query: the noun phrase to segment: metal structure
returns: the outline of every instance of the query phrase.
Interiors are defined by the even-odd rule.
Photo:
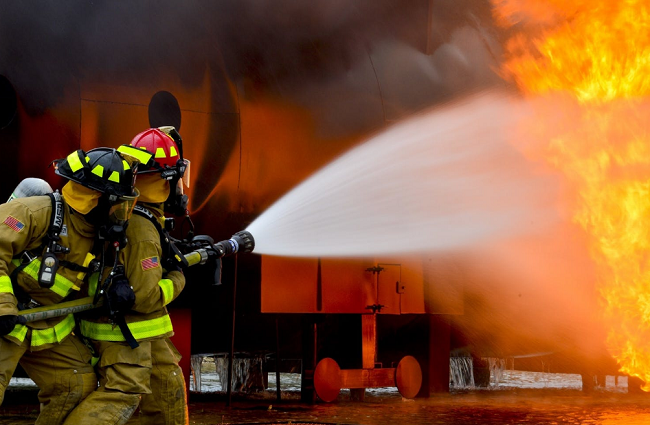
[[[262,313],[285,313],[315,315],[344,314],[360,317],[359,330],[361,351],[357,367],[341,369],[335,359],[318,355],[318,342],[303,348],[303,359],[315,359],[310,366],[304,366],[305,386],[313,388],[318,398],[331,402],[342,388],[361,390],[376,387],[397,387],[404,397],[411,398],[419,393],[423,379],[420,363],[411,355],[400,356],[394,348],[387,348],[387,357],[378,356],[378,316],[385,318],[382,325],[390,327],[391,317],[430,314],[463,314],[462,289],[447,282],[433,282],[422,266],[423,258],[394,258],[390,261],[369,259],[298,259],[278,257],[263,257],[261,275]],[[425,363],[426,383],[438,389],[448,385],[448,374],[432,366],[421,347],[416,349],[421,362]],[[426,346],[443,358],[449,351],[449,333],[432,333]],[[318,339],[318,324],[314,324],[312,337]],[[353,342],[346,355],[354,356]]]

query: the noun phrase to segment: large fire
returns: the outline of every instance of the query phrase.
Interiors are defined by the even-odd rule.
[[[564,173],[570,189],[571,218],[589,234],[592,255],[599,268],[598,288],[603,300],[602,317],[609,329],[607,345],[623,372],[640,378],[646,383],[645,390],[650,390],[650,128],[647,122],[650,109],[650,0],[492,0],[496,18],[511,34],[507,43],[503,74],[512,79],[526,96],[534,100],[543,113],[537,114],[535,124],[528,129],[532,138],[541,137],[546,143],[535,151]]]

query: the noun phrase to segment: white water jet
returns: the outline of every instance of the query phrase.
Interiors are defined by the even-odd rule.
[[[556,218],[553,206],[556,185],[552,178],[533,173],[531,164],[510,144],[518,118],[528,110],[522,100],[490,91],[423,113],[391,127],[341,156],[300,184],[271,206],[247,228],[256,238],[255,253],[288,256],[313,257],[365,256],[455,249],[480,243],[494,237],[506,237],[527,232],[541,232]]]

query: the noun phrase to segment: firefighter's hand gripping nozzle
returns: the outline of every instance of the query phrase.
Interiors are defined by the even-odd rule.
[[[215,243],[211,237],[206,235],[201,235],[195,236],[187,246],[192,251],[183,256],[189,266],[206,264],[209,261],[214,261],[216,267],[214,281],[215,285],[220,285],[221,266],[220,259],[224,257],[239,253],[249,253],[253,251],[255,246],[254,238],[250,232],[246,231],[241,231],[236,233],[229,239]]]

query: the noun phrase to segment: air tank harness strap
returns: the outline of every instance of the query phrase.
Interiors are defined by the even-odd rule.
[[[123,314],[115,316],[114,320],[119,327],[126,341],[132,350],[136,348],[140,345],[139,344],[133,335],[130,329],[127,324]]]
[[[79,331],[75,333],[89,350],[91,354],[91,364],[93,367],[98,363],[99,359],[99,354],[91,340],[91,339],[85,336],[84,333]],[[81,317],[77,314],[74,315],[75,321],[75,330],[81,330]]]
[[[55,254],[63,253],[64,254],[70,252],[70,249],[59,244],[60,236],[63,225],[63,204],[61,195],[58,191],[53,193],[48,194],[52,202],[52,210],[50,224],[47,234],[48,241],[47,246],[42,258],[41,265],[38,275],[38,281],[41,287],[45,288],[49,288],[53,286],[56,273],[59,265],[59,261]]]
[[[18,302],[18,306],[19,310],[27,308],[31,301],[31,297],[17,284],[17,275],[33,261],[42,256],[41,267],[39,271],[38,279],[40,286],[50,288],[53,284],[58,263],[58,259],[52,254],[54,261],[50,260],[49,263],[54,265],[54,269],[50,269],[51,274],[49,287],[45,285],[41,282],[42,272],[44,270],[45,258],[43,250],[47,248],[47,252],[55,253],[60,252],[64,253],[69,251],[69,249],[58,244],[59,236],[62,229],[63,221],[63,203],[61,195],[57,192],[46,194],[50,197],[52,209],[48,231],[42,239],[40,246],[32,250],[26,250],[20,253],[16,258],[20,258],[21,263],[11,272],[10,277]]]
[[[118,255],[116,253],[115,258],[115,262],[111,271],[105,280],[100,289],[95,295],[95,299],[94,304],[97,304],[100,296],[104,296],[104,307],[113,323],[117,324],[128,345],[133,349],[137,348],[139,344],[133,335],[124,317],[125,311],[115,311],[110,301],[109,292],[113,283],[121,278],[126,279],[125,276],[124,266],[117,263],[117,259]]]

